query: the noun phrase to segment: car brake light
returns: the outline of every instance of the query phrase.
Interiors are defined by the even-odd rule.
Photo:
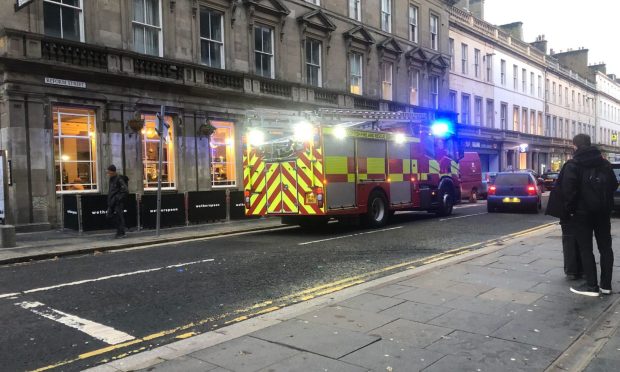
[[[535,186],[530,185],[529,187],[528,185],[527,192],[528,190],[528,195],[535,195],[537,190]]]
[[[496,193],[496,186],[493,186],[493,185],[489,187],[488,192],[489,195],[495,195]]]

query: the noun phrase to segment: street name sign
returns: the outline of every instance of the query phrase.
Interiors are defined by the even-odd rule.
[[[45,77],[45,82],[46,84],[63,86],[81,88],[86,88],[86,84],[85,82],[70,80],[54,78],[49,77]]]

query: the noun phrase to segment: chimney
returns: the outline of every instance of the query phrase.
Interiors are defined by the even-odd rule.
[[[499,28],[508,33],[512,37],[521,41],[523,40],[523,22],[516,22],[512,23],[503,25],[500,25]]]
[[[599,62],[599,63],[589,66],[590,70],[595,73],[598,72],[600,72],[606,75],[607,75],[606,70],[606,64],[602,62]]]
[[[545,54],[547,54],[547,50],[548,44],[547,40],[545,40],[545,35],[538,35],[535,42],[530,43],[533,47],[541,51]],[[553,50],[551,52],[553,55]]]
[[[559,64],[577,73],[582,76],[587,77],[591,75],[590,67],[589,69],[588,64],[588,49],[582,48],[576,50],[568,49],[567,51],[554,54],[554,57],[558,60]]]
[[[473,16],[482,20],[484,20],[484,1],[486,0],[469,0],[469,9]]]

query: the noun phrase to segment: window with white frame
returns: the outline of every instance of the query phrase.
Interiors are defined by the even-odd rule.
[[[217,187],[236,186],[236,169],[235,148],[234,123],[225,121],[211,121],[211,123],[216,129],[209,141],[210,149],[211,172],[212,186]]]
[[[474,125],[481,126],[482,126],[482,97],[480,97],[476,96],[474,100]]]
[[[275,78],[274,61],[274,54],[273,29],[268,27],[259,25],[254,27],[254,36],[255,68],[256,74],[260,76],[271,78]]]
[[[461,113],[460,117],[462,125],[463,124],[469,124],[470,122],[470,96],[467,94],[463,94],[462,92],[461,97]]]
[[[522,111],[523,112],[522,117],[522,133],[528,133],[528,128],[529,130],[528,123],[528,110],[527,108],[523,108]]]
[[[538,75],[538,97],[541,98],[542,98],[542,76],[540,75]]]
[[[449,100],[450,106],[449,106],[451,111],[456,112],[457,108],[457,92],[451,90],[449,93]]]
[[[355,20],[360,21],[361,21],[361,0],[349,0],[349,17]]]
[[[383,62],[383,70],[382,93],[382,98],[386,100],[393,100],[393,64],[390,62]]]
[[[500,77],[501,85],[505,86],[506,84],[506,62],[505,60],[501,60],[500,67],[501,69],[500,73]]]
[[[495,115],[494,108],[494,101],[491,99],[487,99],[486,104],[486,126],[492,128],[494,128],[494,113]]]
[[[474,49],[474,73],[476,78],[480,77],[480,50],[478,49]]]
[[[534,110],[530,110],[530,119],[529,123],[530,127],[530,134],[536,134],[536,111]]]
[[[439,108],[439,77],[437,76],[431,76],[430,79],[430,96],[432,108],[437,109]]]
[[[419,13],[419,9],[417,6],[411,5],[409,7],[409,40],[415,43],[418,43],[418,25]]]
[[[467,74],[468,70],[468,45],[463,43],[461,45],[462,57],[462,61],[461,70],[462,74]]]
[[[450,61],[450,70],[454,71],[455,65],[455,54],[454,43],[454,39],[450,38],[449,39],[449,43]]]
[[[431,49],[436,50],[438,50],[439,46],[438,44],[439,42],[439,17],[435,15],[431,14],[430,17],[430,43]]]
[[[223,14],[201,6],[200,11],[200,32],[201,54],[201,62],[210,67],[223,69],[225,66],[224,41],[224,29]]]
[[[163,41],[161,35],[162,31],[161,24],[161,0],[133,0],[133,20],[132,24],[133,30],[133,35],[134,51],[140,53],[158,56],[163,56]]]
[[[513,108],[513,125],[512,130],[515,131],[519,131],[520,129],[520,110],[519,106],[514,105]]]
[[[419,80],[420,72],[417,70],[412,70],[410,74],[410,100],[409,100],[411,105],[419,105]]]
[[[560,83],[559,85],[558,90],[558,104],[560,104],[561,105],[563,101],[563,87]]]
[[[156,115],[152,114],[145,114],[141,116],[145,123],[142,133],[143,157],[144,177],[143,181],[144,189],[149,190],[156,190],[158,185],[159,161],[159,145],[161,138],[157,130],[158,126],[158,119]],[[175,189],[176,171],[176,161],[174,145],[175,135],[174,131],[173,120],[171,116],[166,115],[164,120],[168,127],[167,134],[164,138],[161,176],[163,189]]]
[[[84,41],[84,25],[83,10],[83,0],[44,0],[43,5],[44,33],[49,36],[77,41]]]
[[[552,82],[552,96],[551,100],[554,104],[556,101],[556,93],[557,95],[556,86],[556,82]]]
[[[526,69],[522,69],[522,91],[523,93],[527,93],[527,71]]]
[[[54,154],[56,181],[56,191],[60,193],[67,192],[96,191],[98,187],[97,176],[97,138],[95,114],[95,110],[70,107],[54,106],[52,110],[53,133],[54,139]]]
[[[362,54],[356,53],[351,53],[349,58],[350,70],[350,93],[361,95],[363,92],[363,68],[362,64],[363,58]]]
[[[493,55],[491,54],[487,54],[486,57],[486,81],[489,82],[493,82]]]
[[[535,94],[535,74],[536,73],[532,72],[530,74],[530,93],[533,97]]]
[[[517,65],[513,65],[513,88],[516,92],[518,89],[518,67]]]
[[[386,32],[392,32],[392,0],[381,0],[381,29]]]
[[[550,80],[548,79],[546,79],[545,90],[545,100],[548,101],[550,100],[549,94],[550,84]]]
[[[504,102],[501,102],[500,109],[500,125],[502,130],[508,129],[507,128],[507,120],[508,104]]]
[[[565,87],[565,106],[568,106],[569,104],[569,100],[568,87]]]
[[[317,87],[322,87],[322,74],[321,70],[322,64],[322,42],[312,39],[307,39],[305,42],[306,76],[307,84]]]

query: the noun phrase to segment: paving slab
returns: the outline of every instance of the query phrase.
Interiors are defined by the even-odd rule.
[[[414,347],[387,340],[381,340],[342,358],[341,360],[365,367],[374,371],[419,371],[430,365],[445,355],[443,354]]]
[[[384,314],[380,314],[348,308],[340,306],[330,306],[319,310],[304,314],[298,317],[300,319],[338,328],[346,329],[358,332],[366,332],[391,322],[395,320],[395,317]]]
[[[261,369],[260,372],[297,372],[301,371],[314,372],[314,371],[319,372],[331,371],[338,372],[365,372],[369,369],[328,358],[314,354],[303,352],[293,357]]]
[[[252,333],[251,336],[256,338],[289,346],[321,355],[332,358],[339,358],[379,340],[378,336],[369,335],[335,327],[326,326],[321,324],[295,319]]]
[[[192,353],[190,356],[225,368],[237,372],[252,372],[275,363],[289,358],[299,353],[299,351],[252,337],[244,336],[203,350]]]
[[[413,302],[409,301],[407,301],[388,309],[387,309],[380,313],[397,318],[409,320],[424,323],[429,321],[450,311],[450,308]]]
[[[595,358],[588,366],[583,372],[603,372],[620,371],[620,361],[611,359]]]
[[[369,290],[369,294],[370,293],[383,296],[392,297],[411,290],[411,287],[398,284],[391,284],[382,286],[374,287]]]
[[[498,258],[496,262],[498,263],[507,264],[528,264],[533,262],[537,260],[538,256],[529,255],[525,256],[506,255],[502,253],[502,255]]]
[[[531,304],[535,302],[543,296],[542,294],[532,292],[520,291],[503,288],[495,288],[484,293],[478,296],[479,298],[486,299],[493,301],[498,301],[502,302],[515,303],[527,305]]]
[[[452,292],[464,296],[469,296],[473,297],[477,296],[494,288],[490,286],[479,284],[474,284],[466,283],[451,281],[449,285],[443,289],[447,292]]]
[[[394,297],[414,302],[423,303],[433,305],[442,305],[449,301],[459,297],[460,295],[456,293],[435,289],[420,288],[416,288],[408,292],[402,293]]]
[[[402,319],[398,319],[393,322],[369,332],[369,335],[391,341],[401,345],[406,345],[419,348],[423,348],[429,345],[443,336],[452,332],[452,329]]]
[[[620,361],[620,334],[616,333],[615,337],[611,337],[597,355],[598,358],[610,359]]]
[[[506,314],[510,312],[510,310],[518,310],[523,305],[485,299],[478,297],[462,296],[446,303],[445,306],[450,308],[463,310],[478,313],[491,315],[498,314]]]
[[[406,301],[405,300],[368,293],[365,293],[339,303],[339,306],[351,308],[374,313],[377,313],[397,305]]]
[[[171,361],[166,361],[148,368],[142,369],[141,368],[140,372],[195,372],[201,371],[210,372],[219,367],[205,361],[187,356],[183,356]]]
[[[487,314],[475,313],[462,310],[452,310],[450,312],[440,316],[428,322],[430,324],[455,329],[472,332],[485,335],[489,335],[503,326],[512,319],[505,316],[489,315]]]

